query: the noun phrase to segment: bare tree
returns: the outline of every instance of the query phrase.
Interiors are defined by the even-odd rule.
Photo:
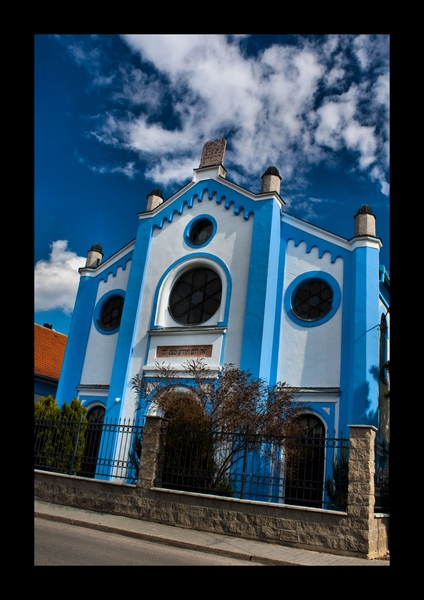
[[[234,464],[243,459],[249,451],[259,451],[276,461],[281,460],[281,436],[294,436],[300,432],[300,422],[298,418],[304,410],[295,400],[294,391],[284,383],[278,383],[272,387],[263,379],[255,379],[249,371],[240,370],[232,364],[225,365],[217,377],[213,374],[202,359],[194,359],[183,364],[184,373],[182,374],[169,365],[156,363],[156,372],[154,378],[146,378],[141,375],[136,375],[131,382],[139,403],[152,403],[179,428],[184,427],[187,432],[187,438],[194,431],[207,431],[213,447],[214,457],[213,477],[208,487],[215,489],[220,487]],[[182,394],[182,385],[189,391]],[[210,460],[205,459],[203,463],[210,465]],[[180,432],[180,439],[184,439]]]
[[[197,399],[210,426],[214,429],[233,431],[240,433],[253,433],[265,435],[292,435],[297,428],[296,421],[303,409],[296,401],[293,389],[281,382],[271,386],[263,378],[255,379],[249,371],[241,370],[231,364],[226,364],[218,376],[214,376],[202,359],[194,359],[183,363],[184,375],[169,365],[156,363],[155,378],[146,378],[138,374],[131,380],[132,388],[136,393],[138,402],[150,401],[166,415],[175,411],[178,406],[187,402],[187,395],[181,393],[181,386],[186,385],[192,397]]]

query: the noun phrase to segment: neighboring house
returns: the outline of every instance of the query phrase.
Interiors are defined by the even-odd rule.
[[[97,243],[89,250],[86,265],[80,269],[80,282],[57,397],[59,404],[76,396],[89,408],[112,418],[134,419],[136,403],[130,380],[138,373],[154,377],[156,361],[168,363],[182,371],[186,359],[202,357],[215,375],[228,362],[272,383],[283,381],[296,389],[298,400],[304,403],[311,425],[324,436],[349,435],[348,425],[363,424],[379,426],[384,412],[384,432],[388,436],[388,414],[383,396],[388,384],[384,361],[388,360],[390,335],[389,274],[379,262],[382,241],[377,237],[375,217],[370,207],[362,204],[352,216],[352,236],[349,240],[289,214],[281,195],[279,170],[269,166],[258,185],[258,194],[227,180],[224,166],[225,140],[205,143],[201,161],[190,182],[165,201],[159,188],[155,188],[148,197],[146,212],[139,212],[136,238],[103,262],[102,247]]]
[[[40,396],[46,396],[51,395],[56,398],[57,389],[68,337],[58,332],[53,330],[51,325],[47,324],[42,325],[34,324],[34,401],[37,401]]]

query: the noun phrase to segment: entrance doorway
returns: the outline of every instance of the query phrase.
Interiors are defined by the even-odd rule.
[[[325,426],[320,419],[314,415],[305,415],[300,418],[302,430],[301,436],[288,448],[287,457],[285,496],[285,504],[322,508],[324,484],[325,432]]]
[[[98,454],[101,438],[105,413],[105,408],[99,405],[89,409],[87,416],[88,424],[85,436],[85,446],[81,469],[78,475],[85,477],[89,477],[94,478],[96,469]]]

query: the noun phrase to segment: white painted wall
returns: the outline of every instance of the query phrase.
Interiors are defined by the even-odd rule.
[[[233,209],[227,210],[213,200],[205,199],[201,202],[195,201],[192,209],[185,207],[182,215],[174,215],[172,223],[165,222],[163,228],[154,230],[146,273],[143,297],[139,309],[134,342],[132,362],[130,367],[131,377],[140,371],[145,362],[147,351],[148,334],[154,302],[154,296],[160,280],[165,271],[178,259],[185,258],[189,261],[192,255],[199,252],[216,256],[224,262],[231,274],[232,280],[232,290],[227,334],[225,340],[225,353],[224,362],[238,363],[240,360],[252,232],[254,216],[245,221],[242,215],[234,216]],[[155,316],[155,325],[181,328],[181,334],[173,339],[155,337],[149,351],[147,363],[150,367],[154,358],[154,347],[158,345],[214,344],[213,356],[205,361],[212,367],[218,367],[221,351],[222,335],[194,335],[190,333],[184,334],[185,327],[175,322],[168,312],[168,304],[169,294],[176,279],[188,267],[188,263],[169,273],[162,285],[160,300]],[[184,231],[192,219],[203,214],[209,214],[217,221],[217,232],[209,244],[198,249],[189,247],[184,241]],[[213,267],[221,276],[223,281],[223,290],[221,308],[212,318],[201,325],[216,325],[223,320],[227,287],[224,272],[218,263],[209,262],[209,266]]]
[[[112,334],[106,335],[99,332],[92,321],[87,347],[86,356],[84,363],[81,380],[81,384],[99,384],[108,385],[110,381],[115,352],[119,331]],[[128,261],[125,271],[119,266],[115,278],[111,273],[108,277],[107,281],[101,280],[98,289],[96,299],[96,305],[103,295],[110,291],[118,289],[126,290],[131,265]]]
[[[286,266],[284,282],[284,291],[297,276],[309,271],[323,271],[333,276],[339,284],[342,294],[341,304],[338,310],[329,321],[321,325],[313,327],[304,327],[296,324],[287,316],[283,302],[280,341],[280,351],[278,365],[278,380],[285,381],[291,386],[310,387],[338,387],[340,382],[341,333],[343,300],[343,259],[338,257],[333,265],[328,251],[319,259],[317,247],[313,247],[310,253],[306,253],[306,244],[302,241],[296,248],[292,239],[287,244]]]

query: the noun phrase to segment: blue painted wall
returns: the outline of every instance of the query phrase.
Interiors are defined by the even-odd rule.
[[[125,394],[128,366],[133,344],[134,326],[137,321],[137,313],[142,305],[143,284],[146,265],[148,258],[151,239],[152,223],[142,219],[139,223],[136,241],[133,253],[131,270],[129,276],[118,339],[110,384],[106,413],[108,418],[120,418],[124,405],[120,402],[116,402],[115,398],[122,398]]]
[[[361,247],[354,250],[352,254],[351,287],[352,312],[350,317],[351,327],[351,336],[350,341],[352,352],[350,364],[352,376],[351,396],[348,401],[352,411],[348,416],[352,423],[373,425],[378,427],[379,335],[379,325],[380,321],[379,306],[379,254],[377,248]]]
[[[86,276],[81,276],[69,332],[56,399],[60,407],[65,402],[69,403],[73,398],[77,397],[77,386],[80,384],[86,349],[92,322],[98,283],[96,279]]]
[[[128,386],[128,372],[134,341],[134,326],[143,307],[155,308],[158,297],[145,298],[144,281],[147,263],[150,259],[150,249],[153,230],[173,221],[175,215],[181,215],[186,207],[192,207],[194,202],[204,202],[205,210],[202,216],[207,215],[207,199],[223,205],[225,209],[245,219],[253,219],[253,230],[241,355],[240,368],[250,370],[254,377],[262,377],[276,384],[280,337],[285,294],[284,281],[287,242],[292,239],[296,245],[305,241],[307,254],[315,245],[321,258],[325,252],[330,252],[332,264],[341,256],[344,263],[343,292],[335,285],[335,299],[343,307],[342,330],[342,354],[340,358],[340,427],[347,433],[347,424],[358,423],[378,424],[378,356],[379,292],[388,301],[387,277],[379,266],[379,250],[372,246],[359,246],[352,251],[347,249],[345,240],[339,245],[320,235],[306,232],[294,222],[288,223],[282,218],[281,207],[275,198],[254,200],[216,180],[199,182],[149,216],[140,219],[133,253],[110,264],[110,268],[101,275],[90,277],[83,275],[80,281],[57,397],[60,405],[76,396],[81,377],[85,354],[94,312],[99,281],[111,271],[131,258],[131,269],[125,294],[125,300],[115,353],[107,403],[107,417],[120,418],[124,407],[114,399],[124,397]],[[329,414],[319,405],[314,406],[325,421],[329,430],[333,430],[335,421],[334,404],[328,403]],[[228,270],[227,317],[232,291],[231,274]],[[227,318],[221,324],[227,325]]]
[[[252,375],[257,378],[261,377],[270,381],[273,364],[273,354],[274,334],[276,327],[276,318],[277,296],[279,287],[280,229],[280,208],[275,200],[263,201],[259,209],[255,210],[249,271],[243,340],[240,369],[251,371]]]

